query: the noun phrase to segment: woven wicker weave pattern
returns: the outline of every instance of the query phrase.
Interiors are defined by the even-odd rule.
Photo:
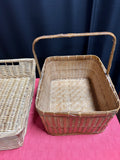
[[[32,61],[30,59],[26,59],[26,62],[25,59],[17,59],[19,60],[15,59],[17,60],[13,59],[15,60],[1,60],[0,63],[0,78],[10,78],[10,77],[14,78],[19,77],[30,76],[31,72],[31,71],[33,67]]]
[[[50,112],[69,112],[73,111],[78,112],[85,112],[87,109],[88,113],[90,111],[94,111],[95,109],[94,99],[91,90],[89,80],[84,78],[85,79],[78,79],[68,80],[70,79],[62,80],[55,80],[51,82],[51,86],[50,95],[51,95],[50,100]],[[80,106],[81,104],[81,108]]]
[[[27,125],[27,121],[33,93],[35,80],[35,64],[34,59],[19,59],[17,60],[10,60],[0,61],[0,150],[17,148],[21,146],[23,143],[24,138],[26,131]]]
[[[11,79],[0,80],[5,84],[2,86],[0,86],[0,92],[1,90],[0,99],[1,99],[0,104],[1,108],[0,109],[1,110],[0,115],[0,125],[1,123],[0,131],[2,132],[6,132],[8,131],[17,129],[19,123],[20,124],[24,122],[22,122],[23,120],[25,115],[24,101],[24,97],[26,97],[27,91],[29,87],[29,82],[30,78],[9,78]],[[22,120],[21,118],[22,116]],[[2,133],[1,134],[2,136]]]
[[[52,116],[41,116],[42,121],[46,129],[46,130],[49,134],[56,135],[67,135],[74,134],[93,134],[102,132],[106,127],[108,123],[112,117],[113,116],[107,116],[109,117],[104,116],[98,117],[76,117],[71,116],[67,117],[59,116],[60,117]]]

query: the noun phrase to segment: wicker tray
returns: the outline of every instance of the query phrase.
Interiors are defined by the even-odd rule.
[[[37,110],[48,133],[54,135],[79,134],[90,134],[99,133],[103,131],[106,127],[111,118],[115,115],[119,108],[119,99],[112,82],[109,75],[115,47],[116,43],[116,38],[114,34],[109,32],[97,32],[93,33],[85,33],[67,34],[63,34],[44,36],[39,37],[34,40],[33,45],[33,53],[36,61],[39,74],[41,78],[39,83],[36,100],[36,106]],[[49,57],[46,59],[41,74],[40,69],[35,51],[35,45],[39,40],[44,39],[73,37],[90,36],[97,36],[100,35],[108,35],[113,37],[113,46],[111,52],[107,70],[105,68],[100,59],[96,56],[92,55],[78,56],[79,55],[73,56],[63,56]]]
[[[35,63],[34,59],[17,59],[13,60],[0,60],[0,150],[4,150],[17,148],[21,146],[22,146],[24,139],[25,133],[26,133],[28,117],[32,99],[34,89],[35,77]]]

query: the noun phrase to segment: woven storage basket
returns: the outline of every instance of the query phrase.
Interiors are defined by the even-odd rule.
[[[0,150],[4,150],[17,148],[21,146],[22,146],[24,139],[25,133],[26,133],[28,117],[33,95],[35,80],[35,60],[33,59],[16,59],[14,60],[0,60]]]
[[[47,132],[52,135],[80,134],[88,134],[99,133],[103,131],[106,127],[111,118],[115,115],[119,108],[119,99],[112,82],[110,78],[109,73],[116,43],[116,38],[114,34],[109,32],[95,32],[93,33],[89,33],[63,34],[43,36],[36,38],[33,43],[33,53],[36,61],[39,74],[41,78],[39,83],[36,100],[36,107],[39,114],[41,118]],[[61,38],[66,38],[86,36],[97,36],[99,35],[108,35],[113,37],[113,46],[111,52],[107,70],[105,68],[101,61],[97,56],[91,55],[77,56],[79,55],[73,56],[64,56],[48,57],[45,62],[41,73],[40,69],[35,51],[35,43],[42,39]]]

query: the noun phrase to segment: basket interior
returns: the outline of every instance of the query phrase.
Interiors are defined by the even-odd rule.
[[[108,81],[105,74],[105,69],[102,65],[102,64],[98,58],[94,56],[81,56],[78,58],[77,58],[73,56],[69,57],[64,57],[48,58],[45,63],[43,69],[43,77],[38,89],[39,90],[38,97],[38,105],[40,110],[44,112],[85,112],[102,111],[106,111],[116,109],[119,107],[119,104],[111,86],[112,82],[108,82]]]

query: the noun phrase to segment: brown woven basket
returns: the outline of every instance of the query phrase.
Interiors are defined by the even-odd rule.
[[[36,107],[39,114],[41,118],[47,132],[52,135],[82,134],[90,134],[99,133],[103,131],[106,127],[111,118],[115,115],[119,108],[119,99],[112,82],[109,75],[110,70],[114,52],[116,43],[116,38],[114,34],[109,32],[96,32],[92,33],[79,33],[63,34],[43,36],[36,38],[33,43],[33,52],[36,62],[39,74],[41,78],[39,83],[36,100]],[[62,56],[50,57],[46,59],[41,73],[40,69],[35,51],[35,43],[42,39],[61,38],[66,38],[86,36],[97,36],[99,35],[108,35],[113,37],[113,44],[110,56],[107,71],[101,61],[97,56],[91,55]]]
[[[21,146],[22,146],[24,139],[25,133],[26,133],[28,117],[33,95],[35,79],[35,60],[33,59],[15,59],[13,60],[0,60],[0,150],[4,150],[17,148]]]

